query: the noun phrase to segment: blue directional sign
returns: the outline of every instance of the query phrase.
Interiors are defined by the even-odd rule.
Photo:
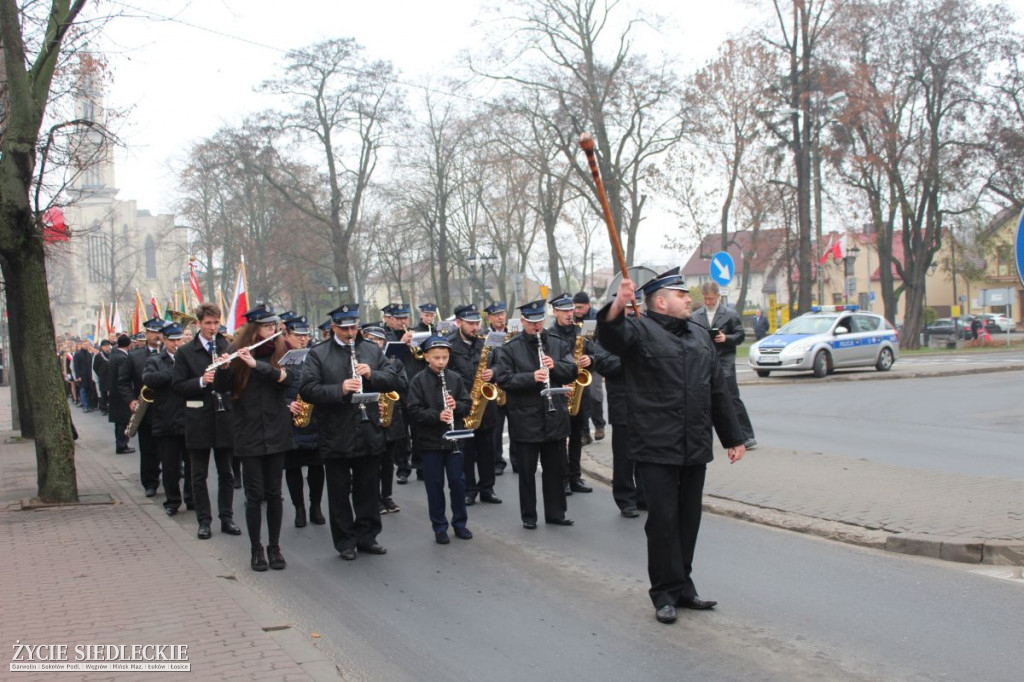
[[[735,273],[735,266],[734,261],[730,254],[724,251],[715,254],[712,258],[710,264],[710,275],[713,280],[721,286],[727,286],[732,280]]]
[[[1015,261],[1017,266],[1018,276],[1024,285],[1024,211],[1023,209],[1018,221],[1017,232],[1015,240]]]

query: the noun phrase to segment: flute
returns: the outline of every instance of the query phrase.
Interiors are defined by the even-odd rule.
[[[216,360],[206,368],[206,372],[215,370],[221,366],[228,363],[240,355],[241,350],[251,350],[275,338],[283,333],[281,330],[272,335],[254,344],[235,352],[220,360]]]
[[[362,377],[357,374],[357,367],[355,341],[354,339],[349,342],[351,361],[352,378],[358,379],[360,382],[360,387],[358,393],[362,393]],[[359,401],[360,414],[361,412],[360,421],[368,423],[369,419],[365,403]]]

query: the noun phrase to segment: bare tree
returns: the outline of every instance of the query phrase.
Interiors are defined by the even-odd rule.
[[[992,170],[987,183],[987,189],[1002,200],[1018,208],[1024,207],[1024,55],[1018,52],[1005,57],[1005,65],[995,85],[993,94],[987,107],[988,111],[985,141],[985,149],[991,160]]]

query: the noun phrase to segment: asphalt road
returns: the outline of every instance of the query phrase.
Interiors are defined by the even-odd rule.
[[[822,382],[809,377],[807,381],[785,382],[742,386],[741,394],[751,416],[759,444],[862,458],[900,466],[956,473],[1024,478],[1024,454],[1019,435],[1024,432],[1024,409],[1021,386],[1024,375],[1017,371],[889,381]]]

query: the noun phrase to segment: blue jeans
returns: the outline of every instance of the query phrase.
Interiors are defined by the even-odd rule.
[[[427,492],[429,515],[432,526],[435,533],[447,531],[449,525],[447,520],[444,493],[444,483],[447,476],[452,512],[451,525],[456,528],[465,528],[468,516],[465,500],[465,484],[463,474],[463,454],[459,452],[432,450],[423,450],[421,453],[425,487]]]

